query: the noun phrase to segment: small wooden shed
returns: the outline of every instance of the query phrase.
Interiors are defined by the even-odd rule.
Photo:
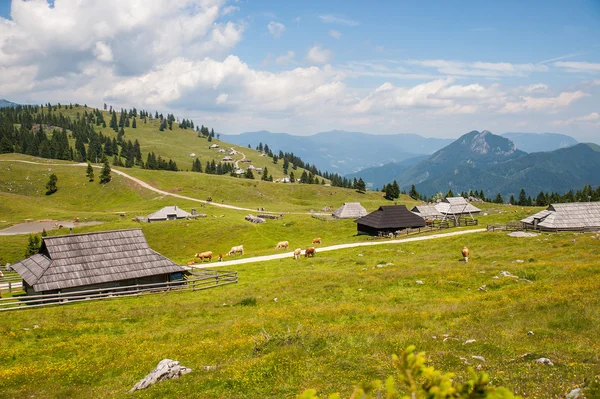
[[[408,228],[414,228],[425,227],[425,220],[408,210],[405,205],[395,205],[393,206],[382,206],[377,210],[363,217],[356,220],[358,233],[374,235],[391,233]]]
[[[176,206],[168,206],[163,208],[158,211],[151,214],[147,217],[148,222],[171,220],[184,219],[188,218],[192,216],[191,214],[181,209]]]
[[[527,228],[537,229],[545,231],[600,231],[600,202],[589,202],[587,203],[567,203],[553,204],[549,205],[547,209],[521,220]]]
[[[339,219],[356,219],[367,215],[366,209],[358,202],[346,202],[342,206],[332,213],[332,217]]]
[[[39,253],[12,265],[13,269],[22,277],[24,290],[29,295],[79,291],[83,290],[166,282],[180,279],[186,270],[169,259],[161,255],[149,247],[141,229],[123,230],[58,236],[44,237]]]

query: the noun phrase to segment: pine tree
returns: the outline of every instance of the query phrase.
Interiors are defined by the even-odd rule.
[[[515,205],[516,203],[514,195],[511,194],[509,201],[509,202],[511,205]]]
[[[363,193],[366,191],[366,187],[365,182],[361,179],[363,178],[359,178],[356,185],[356,190],[361,193]]]
[[[49,176],[49,179],[46,185],[46,189],[47,189],[46,195],[50,195],[54,193],[58,190],[57,185],[56,185],[58,180],[57,176],[54,173]]]
[[[522,188],[519,194],[519,198],[517,204],[518,205],[523,206],[527,206],[527,198],[525,190]]]
[[[86,171],[86,177],[90,178],[89,179],[89,182],[93,182],[94,180],[94,173],[92,165],[88,162],[88,165]]]
[[[269,181],[268,172],[268,170],[266,166],[263,170],[263,171],[262,175],[261,180],[265,181]]]
[[[296,182],[294,172],[290,172],[289,177],[290,183],[294,183]]]
[[[136,122],[136,118],[134,118],[132,122],[132,123],[131,127],[133,128],[137,128]]]
[[[254,179],[254,177],[253,173],[251,169],[247,169],[246,173],[245,173],[244,177],[248,179]]]
[[[447,192],[445,196],[446,198],[450,197],[454,197],[454,193],[453,193],[452,189],[448,189],[450,190]]]
[[[105,159],[104,164],[101,173],[100,178],[100,182],[101,184],[105,184],[111,181],[112,180],[111,173],[111,169],[107,159],[106,161]]]
[[[500,193],[497,193],[497,195],[494,201],[495,203],[499,204],[503,204],[504,202],[502,197]]]
[[[29,234],[28,244],[26,248],[24,256],[29,257],[33,255],[38,253],[41,245],[41,241],[40,237],[36,234],[37,235]]]

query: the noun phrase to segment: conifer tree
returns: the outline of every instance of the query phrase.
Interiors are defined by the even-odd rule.
[[[50,195],[54,193],[58,190],[57,185],[56,185],[58,180],[57,176],[54,173],[49,176],[49,179],[46,185],[46,189],[47,189],[46,195]]]
[[[100,182],[101,184],[105,184],[111,181],[112,180],[111,171],[110,164],[109,166],[108,160],[105,159],[103,167],[100,176]]]
[[[88,162],[88,163],[86,171],[86,177],[88,177],[89,178],[89,182],[93,182],[94,180],[94,173],[92,165]]]
[[[359,178],[358,182],[357,180],[356,188],[355,188],[358,192],[363,193],[366,191],[366,185],[362,178]]]

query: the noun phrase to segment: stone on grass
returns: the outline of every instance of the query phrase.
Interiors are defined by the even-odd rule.
[[[534,361],[536,362],[534,363],[547,365],[553,366],[554,365],[552,361],[550,359],[542,357]]]
[[[129,391],[130,393],[135,391],[145,389],[153,385],[158,382],[171,379],[176,379],[183,375],[190,373],[192,369],[181,366],[178,361],[167,359],[163,359],[158,364],[156,368],[149,373],[146,377],[141,380]]]
[[[417,284],[421,285],[424,284],[422,280],[417,280],[416,283]]]
[[[585,397],[581,388],[577,388],[572,390],[566,395],[566,399],[584,399]]]
[[[470,344],[476,342],[476,340],[474,339],[468,339],[470,340],[466,340],[463,344],[463,345],[468,344]]]
[[[482,356],[471,356],[472,358],[480,361],[485,362],[485,358]]]
[[[527,335],[534,335],[534,332],[533,331],[529,331],[528,330]]]

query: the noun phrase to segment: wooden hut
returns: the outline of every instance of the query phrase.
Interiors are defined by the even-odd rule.
[[[469,216],[473,219],[473,214],[477,214],[481,212],[481,209],[478,208],[469,203],[464,197],[458,196],[460,197],[450,197],[446,198],[442,201],[435,205],[436,209],[443,215],[443,220],[452,219],[458,222],[458,219],[465,216]]]
[[[183,219],[188,218],[192,216],[191,214],[181,209],[176,206],[168,206],[163,208],[158,211],[153,213],[147,217],[149,223],[150,222],[170,220]]]
[[[408,228],[414,228],[425,227],[425,221],[420,217],[411,212],[403,205],[396,205],[394,206],[382,206],[377,210],[367,215],[356,220],[358,233],[374,235],[391,233]]]
[[[438,211],[435,205],[417,205],[411,209],[411,212],[421,217],[425,220],[432,220],[443,219],[444,215]]]
[[[151,249],[147,243],[141,229],[113,231],[48,237],[44,237],[39,253],[12,265],[13,269],[22,277],[24,289],[28,295],[37,294],[47,294],[142,284],[158,283],[181,279],[185,269]]]
[[[360,202],[346,202],[342,206],[332,213],[332,217],[339,219],[355,219],[360,218],[367,215],[367,212],[365,208],[361,206]]]
[[[549,205],[547,209],[521,220],[527,228],[536,229],[546,231],[600,231],[600,202],[589,202],[587,203],[567,203],[553,204]]]

